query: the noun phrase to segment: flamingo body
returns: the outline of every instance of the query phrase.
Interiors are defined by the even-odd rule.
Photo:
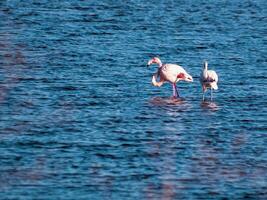
[[[184,78],[182,74],[191,76],[184,70],[184,68],[178,65],[172,64],[166,64],[162,66],[159,71],[160,73],[160,77],[166,81],[170,82],[171,83],[176,83],[180,81],[180,80],[184,80]]]
[[[200,82],[202,86],[203,96],[203,102],[204,100],[204,95],[207,89],[210,89],[211,91],[211,101],[212,99],[212,90],[217,90],[218,88],[218,77],[217,73],[213,70],[208,70],[208,64],[206,60],[204,63],[203,69],[200,75]]]
[[[181,80],[189,82],[192,82],[193,80],[192,76],[187,73],[184,69],[184,68],[178,65],[174,64],[162,64],[162,63],[159,58],[155,57],[148,61],[148,66],[155,63],[156,64],[158,64],[158,70],[152,77],[152,84],[155,86],[160,87],[164,82],[168,82],[172,84],[173,86],[173,96],[175,97],[179,96],[178,89],[177,91],[176,83],[180,81]],[[158,76],[160,80],[158,81],[157,82]]]

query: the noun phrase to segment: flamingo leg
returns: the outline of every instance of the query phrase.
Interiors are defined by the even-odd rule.
[[[213,96],[212,93],[212,88],[209,90],[211,90],[210,95],[210,100],[212,101]]]
[[[179,95],[177,87],[175,83],[173,83],[173,97],[177,98],[178,96],[179,98]]]
[[[205,101],[205,95],[206,89],[205,85],[202,85],[202,91],[203,93],[202,97],[202,101]]]
[[[172,84],[173,90],[173,97],[177,97],[175,86],[175,84]]]
[[[175,85],[175,86],[177,97],[180,97],[176,84]]]

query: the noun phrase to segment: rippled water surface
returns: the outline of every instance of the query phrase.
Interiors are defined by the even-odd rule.
[[[267,4],[265,0],[251,1],[146,1],[142,0],[128,1],[116,0],[96,1],[70,0],[66,1],[30,0],[2,0],[0,4],[0,175],[0,199],[267,199],[267,98],[266,94],[267,64],[266,49],[267,37]],[[146,68],[146,63],[152,56],[160,56],[163,62],[180,64],[195,78],[193,83],[182,82],[177,85],[183,99],[175,100],[171,99],[171,85],[167,83],[158,89],[150,84],[152,74],[156,71],[156,66]],[[219,74],[219,90],[214,93],[215,100],[202,102],[201,89],[198,80],[204,58],[209,61],[209,66]]]

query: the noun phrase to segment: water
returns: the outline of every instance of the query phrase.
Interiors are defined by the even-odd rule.
[[[141,0],[129,1],[89,1],[8,0],[0,2],[0,150],[0,199],[246,199],[267,199],[267,110],[266,83],[267,75],[266,22],[267,4],[265,0],[251,1],[146,1]],[[150,80],[157,67],[146,68],[146,63],[151,57],[159,55],[163,62],[181,64],[194,78],[194,83],[179,83],[178,86],[184,101],[174,101],[170,99],[172,93],[170,84],[166,84],[159,88],[152,87]],[[204,58],[209,61],[209,66],[219,74],[219,89],[214,95],[215,101],[201,103],[201,90],[198,79]]]

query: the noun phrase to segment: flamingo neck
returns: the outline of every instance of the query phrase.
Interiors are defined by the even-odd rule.
[[[203,70],[203,75],[206,79],[208,76],[208,71],[206,66]]]
[[[208,68],[208,63],[206,61],[204,64],[203,70],[206,70],[207,72]]]

